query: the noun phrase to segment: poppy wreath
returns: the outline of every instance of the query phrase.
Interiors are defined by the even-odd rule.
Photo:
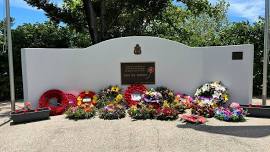
[[[65,93],[60,90],[51,90],[47,91],[40,97],[39,102],[39,108],[43,108],[47,107],[51,110],[50,115],[58,115],[63,114],[67,107],[68,107],[69,103],[68,99],[66,98]],[[57,105],[52,105],[50,104],[50,100],[54,98],[58,99],[57,100]]]
[[[75,95],[68,93],[65,94],[65,95],[69,103],[69,106],[76,106],[77,104],[77,99]]]
[[[190,115],[184,114],[186,115],[182,115],[181,118],[182,120],[189,123],[193,123],[202,124],[206,123],[207,120],[205,120],[207,119],[201,116],[195,115]]]
[[[140,101],[133,100],[132,98],[132,94],[136,93],[143,94],[144,94],[144,93],[147,89],[144,85],[140,84],[132,84],[134,85],[130,85],[125,91],[124,96],[125,101],[127,102],[130,107],[134,105],[137,105]]]
[[[83,104],[91,104],[95,106],[96,106],[97,102],[97,97],[95,92],[89,91],[84,91],[82,92],[81,92],[77,98],[77,106],[79,106]],[[86,101],[84,100],[89,99],[89,101]]]

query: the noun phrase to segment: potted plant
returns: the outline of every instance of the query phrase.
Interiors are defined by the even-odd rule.
[[[41,108],[33,109],[30,103],[31,102],[25,102],[24,105],[24,107],[22,107],[19,109],[15,110],[15,111],[10,113],[11,119],[12,121],[13,119],[13,123],[18,123],[29,122],[33,121],[49,119],[50,109],[48,108]]]

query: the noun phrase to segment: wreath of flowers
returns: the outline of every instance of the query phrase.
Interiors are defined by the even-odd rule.
[[[243,109],[243,108],[240,107],[240,104],[236,103],[231,103],[231,104],[228,108],[220,107],[216,108],[215,111],[215,118],[216,118],[223,121],[234,122],[240,122],[245,121],[245,117],[246,113]]]
[[[161,103],[163,98],[161,93],[156,91],[156,90],[152,88],[144,92],[144,94],[142,96],[142,100],[146,103],[156,103],[160,104]]]
[[[126,114],[125,107],[119,104],[118,104],[111,103],[107,105],[99,110],[99,117],[102,119],[106,119],[110,120],[115,119],[119,119],[124,118]]]
[[[163,106],[161,108],[157,109],[156,118],[159,120],[176,120],[178,117],[179,112],[174,108],[170,106],[170,104],[166,101],[164,101]]]
[[[214,116],[214,111],[216,107],[218,107],[216,103],[212,102],[211,99],[203,97],[197,97],[195,101],[192,106],[192,113],[197,115],[207,117],[205,118],[210,118]]]
[[[177,93],[175,96],[174,100],[171,104],[171,106],[175,109],[180,113],[184,113],[185,110],[191,108],[193,103],[193,98],[190,96],[183,94]]]
[[[175,98],[174,91],[166,87],[162,86],[158,87],[155,89],[155,90],[160,93],[161,93],[162,97],[162,99],[168,101],[170,103],[172,103],[173,102]]]
[[[39,102],[39,108],[44,108],[48,107],[51,110],[50,115],[58,115],[63,114],[67,107],[68,107],[69,103],[65,95],[65,93],[60,90],[50,90],[48,91],[47,91],[40,97]],[[52,105],[50,104],[50,100],[54,98],[58,99],[57,100],[57,105]]]
[[[72,119],[76,119],[74,120],[81,119],[88,119],[94,117],[96,113],[96,107],[91,104],[82,104],[79,106],[69,107],[67,111],[65,113],[67,118]]]
[[[95,106],[97,103],[97,97],[95,93],[91,91],[85,91],[81,92],[77,98],[77,106],[79,106],[83,104],[91,104]]]
[[[117,86],[110,86],[102,90],[98,93],[98,100],[97,107],[101,108],[102,107],[106,106],[109,103],[114,102],[116,104],[124,104],[123,101],[123,95],[121,93],[121,88]]]
[[[130,107],[134,105],[137,105],[140,101],[132,99],[132,95],[136,93],[137,94],[142,94],[140,95],[144,94],[144,93],[147,89],[144,85],[140,84],[132,84],[134,85],[130,85],[125,91],[124,96],[125,101],[129,104],[127,105],[130,106]]]
[[[199,124],[203,124],[207,122],[206,118],[201,116],[195,115],[191,115],[185,114],[181,116],[181,120],[185,121],[183,122],[192,123]]]
[[[136,119],[144,119],[142,120],[149,119],[154,119],[156,115],[157,111],[154,107],[155,106],[149,105],[147,105],[143,103],[139,103],[139,104],[131,106],[128,110],[128,114],[129,114],[131,118]]]
[[[210,105],[216,107],[224,104],[228,101],[229,95],[227,89],[222,85],[220,81],[215,81],[213,82],[207,83],[203,85],[199,88],[196,90],[195,95],[194,95],[197,101],[198,102],[202,102],[199,104],[203,104]]]
[[[194,103],[192,107],[192,113],[195,114],[207,117],[209,118],[214,116],[215,114],[214,115],[215,108],[216,108],[223,105],[228,101],[229,95],[227,89],[222,85],[220,81],[213,81],[215,82],[206,83],[196,90]]]
[[[75,95],[68,93],[65,94],[65,95],[68,101],[70,106],[76,106],[77,104],[77,99]]]

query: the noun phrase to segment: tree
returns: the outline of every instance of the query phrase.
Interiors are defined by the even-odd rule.
[[[264,42],[264,21],[261,17],[260,20],[256,22],[252,25],[248,22],[234,23],[226,29],[220,34],[220,39],[221,45],[229,45],[250,44],[254,44],[254,66],[253,93],[255,95],[261,95],[262,93],[262,88],[263,68],[263,64],[261,59],[263,58]],[[268,84],[268,95],[270,95],[270,87]],[[270,73],[269,69],[267,73]]]
[[[53,21],[57,23],[62,22],[74,28],[78,31],[84,31],[87,29],[91,37],[92,43],[94,44],[104,40],[112,38],[121,36],[136,35],[141,35],[145,24],[149,22],[153,17],[160,14],[166,7],[170,0],[112,0],[64,0],[63,7],[59,7],[51,2],[47,0],[24,0],[29,4],[45,11],[47,16]]]
[[[190,46],[200,46],[219,45],[219,38],[220,32],[228,26],[227,15],[226,16],[228,5],[224,0],[220,0],[216,5],[212,5],[206,1],[197,1],[201,3],[191,3],[188,1],[186,5],[182,5],[178,6],[172,4],[167,7],[163,14],[152,21],[148,28],[149,35],[152,35],[169,39],[183,43]]]
[[[14,68],[15,79],[16,93],[16,98],[22,98],[23,94],[22,83],[21,60],[21,48],[59,48],[82,47],[86,47],[90,45],[88,35],[83,33],[78,33],[68,27],[62,27],[58,25],[48,22],[49,23],[26,24],[19,26],[15,29],[12,30],[13,44]],[[5,51],[0,50],[0,89],[1,87],[0,96],[0,101],[3,100],[9,99],[9,86],[8,63],[8,54],[5,48]],[[4,30],[3,25],[3,20],[0,24],[0,44],[2,47],[4,38],[2,34]]]

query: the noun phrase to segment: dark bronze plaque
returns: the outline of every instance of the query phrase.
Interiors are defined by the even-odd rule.
[[[121,63],[121,82],[123,85],[134,84],[155,84],[155,63],[153,62],[138,62],[134,63]]]
[[[232,60],[243,60],[243,52],[232,52]]]

